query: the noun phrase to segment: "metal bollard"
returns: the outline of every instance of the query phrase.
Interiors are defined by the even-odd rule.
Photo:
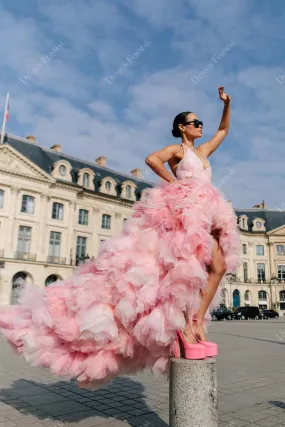
[[[212,358],[201,360],[191,360],[176,358],[172,358],[170,370],[170,405],[169,409],[170,421],[170,427],[218,427],[217,398],[216,358]]]

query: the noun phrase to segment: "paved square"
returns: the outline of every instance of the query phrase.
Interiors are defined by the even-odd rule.
[[[164,377],[155,378],[147,371],[136,376],[119,378],[95,392],[78,389],[75,383],[53,377],[46,371],[32,368],[13,353],[1,339],[0,344],[0,427],[32,426],[75,427],[94,427],[98,426],[119,427],[127,426],[146,427],[168,427],[168,383]],[[285,426],[285,320],[252,321],[236,321],[214,322],[211,327],[210,338],[220,344],[220,354],[217,360],[219,391],[219,410],[220,418],[219,427],[258,427]]]

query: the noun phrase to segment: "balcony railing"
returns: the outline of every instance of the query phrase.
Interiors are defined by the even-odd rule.
[[[3,258],[4,256],[4,249],[0,249],[0,258]]]
[[[66,263],[66,258],[59,257],[55,256],[48,256],[47,258],[47,262],[53,264],[58,264],[65,265]]]
[[[32,254],[28,252],[15,252],[14,254],[14,258],[19,260],[32,261],[36,261],[36,254]]]

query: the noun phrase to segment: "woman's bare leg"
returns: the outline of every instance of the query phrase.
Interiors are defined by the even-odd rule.
[[[217,236],[215,237],[213,246],[212,259],[211,263],[208,270],[208,277],[207,284],[205,290],[201,294],[201,304],[199,309],[195,315],[192,324],[193,328],[199,335],[202,341],[207,341],[207,338],[203,328],[203,323],[205,315],[208,309],[210,304],[214,297],[218,288],[220,282],[226,271],[226,267],[224,255],[220,246],[219,245]],[[195,343],[196,341],[191,330],[189,323],[188,323],[185,330],[184,329],[183,334],[187,342],[191,343]]]

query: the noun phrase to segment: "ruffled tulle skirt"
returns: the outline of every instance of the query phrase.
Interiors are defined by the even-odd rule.
[[[145,368],[151,368],[156,372],[167,373],[176,331],[185,327],[185,314],[190,317],[196,312],[199,306],[201,290],[205,288],[208,276],[207,267],[211,260],[213,243],[212,231],[219,230],[219,243],[225,255],[227,273],[235,271],[239,264],[240,245],[236,217],[232,207],[214,187],[211,183],[193,178],[189,180],[178,180],[173,183],[146,190],[141,200],[134,204],[132,215],[125,223],[123,233],[107,241],[96,260],[83,265],[68,279],[51,285],[45,289],[26,285],[19,305],[3,309],[0,314],[0,328],[4,336],[16,351],[35,366],[48,368],[55,374],[90,381],[93,388],[119,375],[132,373]]]

